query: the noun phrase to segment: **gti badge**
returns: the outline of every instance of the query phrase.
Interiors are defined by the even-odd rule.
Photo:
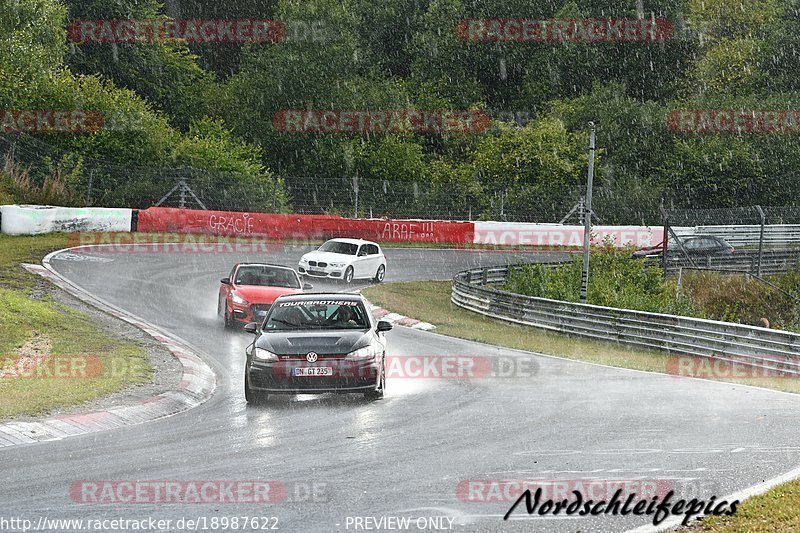
[[[309,352],[306,356],[306,358],[309,363],[313,363],[317,361],[318,357],[318,354],[314,352]]]

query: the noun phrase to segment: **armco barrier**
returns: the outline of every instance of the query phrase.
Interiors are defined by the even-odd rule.
[[[26,235],[59,232],[106,231],[113,232],[131,232],[132,209],[100,208],[71,208],[48,206],[16,205],[2,205],[0,209],[2,224],[0,232],[11,235]]]
[[[138,211],[138,232],[151,232],[197,233],[233,236],[258,236],[273,239],[324,239],[334,237],[348,237],[391,242],[438,242],[460,244],[473,242],[473,224],[469,222],[418,220],[351,219],[327,215],[297,215],[188,210],[171,208],[150,208]]]
[[[791,270],[800,270],[800,249],[765,249],[761,255],[760,266],[758,250],[736,250],[733,254],[725,256],[694,256],[691,261],[685,257],[678,255],[672,256],[668,255],[667,268],[668,273],[675,274],[679,269],[693,267],[721,271],[747,272],[755,275],[760,270],[762,275],[774,274]],[[647,259],[661,266],[661,258]]]
[[[676,234],[681,237],[699,235],[707,235],[720,237],[724,239],[734,247],[749,246],[755,246],[759,243],[761,227],[757,225],[747,225],[725,226],[715,225],[713,226],[679,227],[673,228]],[[764,225],[764,247],[777,247],[796,246],[800,245],[800,225]]]
[[[498,222],[474,222],[474,244],[556,247],[554,246],[581,247],[583,243],[584,227],[571,225]],[[618,247],[628,246],[641,247],[653,246],[663,241],[663,227],[627,226],[593,226],[591,243],[600,244],[609,239]]]
[[[508,267],[491,267],[463,271],[455,276],[452,284],[451,301],[459,307],[498,319],[562,333],[678,354],[729,359],[751,366],[800,374],[800,335],[783,331],[716,321],[620,309],[523,296],[486,286],[504,282],[509,272]]]

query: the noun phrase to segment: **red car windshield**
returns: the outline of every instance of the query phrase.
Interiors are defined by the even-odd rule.
[[[236,285],[255,286],[270,286],[292,288],[300,288],[300,284],[297,277],[291,269],[266,266],[257,266],[249,265],[240,267],[237,272],[234,282]]]

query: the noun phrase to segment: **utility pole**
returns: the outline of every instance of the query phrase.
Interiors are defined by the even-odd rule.
[[[355,198],[354,201],[354,214],[353,218],[356,219],[358,218],[359,198],[359,183],[357,170],[353,177],[353,186]]]
[[[594,122],[589,122],[590,130],[589,153],[589,159],[584,221],[583,265],[582,277],[580,293],[580,303],[586,303],[587,296],[589,269],[589,261],[591,230],[592,206],[592,190],[594,170],[595,148],[595,132],[596,128]]]

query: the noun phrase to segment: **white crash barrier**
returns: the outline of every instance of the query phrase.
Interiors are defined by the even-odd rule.
[[[678,227],[672,228],[678,236],[710,235],[723,238],[734,247],[758,244],[761,236],[761,225],[748,225],[726,226],[717,225],[712,226]],[[797,245],[800,241],[800,225],[791,224],[779,225],[767,224],[764,228],[764,244],[769,247],[783,247]]]
[[[14,235],[24,235],[41,234],[53,232],[79,232],[96,231],[131,232],[132,209],[91,207],[85,208],[71,208],[48,206],[24,205],[2,205],[0,209],[0,231],[5,234]]]
[[[474,244],[484,244],[534,246],[558,246],[579,247],[583,245],[584,226],[571,225],[506,222],[474,222]],[[663,241],[663,227],[629,226],[592,226],[592,244],[599,244],[609,239],[618,247],[631,246],[640,247],[653,246]]]

